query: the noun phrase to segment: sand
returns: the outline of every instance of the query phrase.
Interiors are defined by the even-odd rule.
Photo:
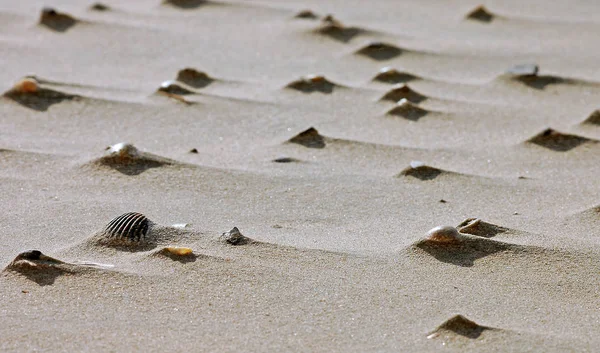
[[[468,1],[287,1],[149,0],[93,2],[56,0],[52,3],[5,1],[0,4],[1,91],[0,116],[1,209],[0,351],[161,352],[167,351],[250,352],[594,352],[599,350],[600,294],[600,142],[600,73],[598,66],[599,4],[595,1],[489,1],[482,5]],[[436,226],[452,226],[442,234],[427,232]]]

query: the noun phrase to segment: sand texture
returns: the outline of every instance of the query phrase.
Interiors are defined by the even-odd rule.
[[[13,1],[0,1],[0,272],[0,352],[600,352],[600,48],[600,2],[592,0],[469,1],[245,0]]]

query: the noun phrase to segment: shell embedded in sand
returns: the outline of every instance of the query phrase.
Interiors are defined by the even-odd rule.
[[[188,256],[192,254],[193,252],[194,251],[190,248],[184,247],[165,247],[164,250],[173,255],[178,256]]]
[[[59,32],[63,32],[67,30],[76,24],[77,20],[73,17],[68,14],[59,12],[53,8],[47,7],[42,9],[39,21],[40,24],[45,26],[51,29]]]
[[[158,90],[158,92],[162,92],[170,94],[179,95],[185,95],[194,93],[194,92],[182,86],[179,82],[171,80],[167,80],[167,81],[162,82]]]
[[[387,115],[399,116],[409,120],[416,121],[425,116],[429,114],[429,111],[422,108],[406,99],[407,98],[403,98],[397,102],[396,106],[387,112]]]
[[[526,141],[528,142],[557,152],[566,152],[579,146],[586,143],[597,143],[597,141],[584,137],[576,135],[564,133],[555,130],[551,128],[548,128]]]
[[[129,212],[116,217],[110,221],[108,225],[104,227],[103,234],[107,237],[139,242],[145,238],[148,232],[149,228],[151,222],[142,214],[134,212]]]
[[[411,161],[409,167],[402,170],[399,176],[408,176],[416,178],[424,181],[428,180],[432,180],[440,175],[445,172],[435,167],[429,166],[419,161]]]
[[[429,98],[428,97],[414,90],[406,84],[403,83],[396,85],[380,98],[381,101],[388,101],[399,102],[404,99],[411,102],[419,103]]]
[[[7,267],[7,269],[12,270],[16,270],[37,269],[47,267],[60,265],[65,264],[64,262],[48,256],[44,254],[38,250],[30,250],[19,253],[15,258]]]
[[[117,159],[121,162],[127,162],[136,158],[141,154],[136,147],[130,143],[126,143],[122,142],[123,143],[118,143],[114,145],[107,147],[106,155]]]
[[[23,94],[31,94],[36,93],[38,92],[40,88],[39,83],[35,78],[29,77],[27,77],[20,80],[13,86],[12,91],[16,93]]]
[[[380,72],[372,79],[375,81],[394,84],[402,83],[407,82],[418,79],[418,77],[409,73],[401,72],[393,68],[389,67],[384,67],[378,71]]]
[[[247,243],[251,240],[242,234],[241,233],[237,227],[234,227],[233,229],[228,232],[226,232],[221,235],[221,239],[222,239],[226,242],[233,245],[242,245]]]
[[[535,64],[520,64],[512,67],[507,70],[506,73],[510,75],[519,76],[537,76],[539,71],[539,66]]]
[[[443,244],[448,244],[461,242],[462,237],[456,228],[451,226],[438,226],[428,231],[426,239],[431,242]]]

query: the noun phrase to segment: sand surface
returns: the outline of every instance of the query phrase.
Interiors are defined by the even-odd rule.
[[[77,0],[29,1],[0,1],[0,120],[0,264],[0,352],[160,352],[171,351],[222,352],[595,352],[600,350],[600,115],[600,66],[600,5],[597,1],[489,0],[482,11],[474,1],[263,0],[258,1],[140,0],[102,2],[103,6]],[[429,229],[442,225],[459,226],[460,232],[445,238],[427,238]],[[140,212],[128,226],[110,220],[128,212]],[[194,254],[176,255],[166,247],[190,247]],[[246,241],[226,234],[237,226]]]

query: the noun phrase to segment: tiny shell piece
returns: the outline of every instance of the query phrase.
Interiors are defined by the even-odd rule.
[[[165,250],[174,255],[179,256],[188,256],[192,254],[193,252],[194,251],[190,248],[184,247],[166,247]]]

